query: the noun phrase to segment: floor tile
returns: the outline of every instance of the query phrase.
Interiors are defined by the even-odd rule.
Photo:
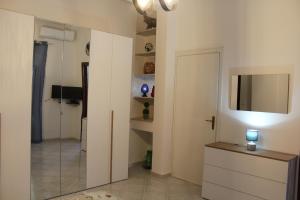
[[[69,148],[79,148],[70,142],[64,146],[65,152],[62,154],[65,159],[62,163],[62,176],[60,180],[57,170],[57,157],[59,154],[57,148],[57,144],[53,143],[48,143],[44,146],[35,146],[33,149],[33,162],[34,167],[33,173],[34,177],[32,182],[33,186],[33,193],[38,194],[31,200],[42,200],[39,195],[43,195],[49,197],[55,194],[59,196],[60,192],[67,193],[74,191],[78,191],[79,188],[85,188],[86,177],[85,174],[85,155],[74,154]],[[115,196],[119,200],[201,200],[201,187],[173,177],[161,177],[153,174],[148,170],[143,169],[142,166],[136,166],[129,169],[129,179],[127,180],[108,185],[87,190],[87,192],[94,192],[105,191]],[[65,196],[52,199],[53,200],[73,200],[72,198],[83,194],[83,191],[75,194]],[[60,181],[63,187],[60,191]],[[49,157],[44,158],[42,157],[46,155]],[[44,184],[42,187],[38,184]],[[43,152],[36,152],[41,150]]]

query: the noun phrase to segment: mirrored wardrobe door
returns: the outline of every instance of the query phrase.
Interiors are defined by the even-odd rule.
[[[32,131],[31,136],[32,140],[31,149],[31,200],[41,200],[59,196],[61,193],[61,169],[60,171],[61,163],[61,146],[60,142],[61,134],[61,82],[63,50],[63,42],[55,37],[51,37],[52,30],[63,30],[64,26],[60,24],[38,19],[35,19],[35,38],[34,47],[33,68],[32,99]]]
[[[61,118],[61,194],[64,195],[80,191],[86,189],[86,131],[87,117],[86,119],[87,96],[88,64],[89,60],[88,51],[86,51],[86,47],[90,40],[90,30],[83,28],[67,25],[66,24],[64,30],[63,53],[62,78],[61,82],[62,84],[62,100],[61,109],[62,113]]]

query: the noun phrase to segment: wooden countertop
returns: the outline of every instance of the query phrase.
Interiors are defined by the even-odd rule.
[[[254,156],[257,156],[265,158],[272,159],[280,161],[288,162],[298,157],[296,156],[298,155],[284,153],[280,152],[273,151],[261,149],[258,148],[256,151],[248,151],[246,146],[238,145],[239,144],[234,144],[223,142],[217,142],[215,143],[214,143],[206,145],[208,147],[224,150],[230,151],[238,153],[246,154]]]

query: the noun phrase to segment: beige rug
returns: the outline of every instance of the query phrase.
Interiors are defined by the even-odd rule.
[[[99,191],[97,192],[84,192],[84,193],[79,195],[75,197],[73,197],[67,200],[118,200],[117,197],[114,196],[107,192],[103,191]]]

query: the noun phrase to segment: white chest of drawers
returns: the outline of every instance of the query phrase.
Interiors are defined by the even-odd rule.
[[[215,200],[297,200],[296,194],[297,182],[298,157],[294,155],[271,151],[263,150],[260,149],[254,152],[250,152],[246,150],[246,147],[227,143],[219,142],[205,146],[205,156],[202,196],[204,199]]]

